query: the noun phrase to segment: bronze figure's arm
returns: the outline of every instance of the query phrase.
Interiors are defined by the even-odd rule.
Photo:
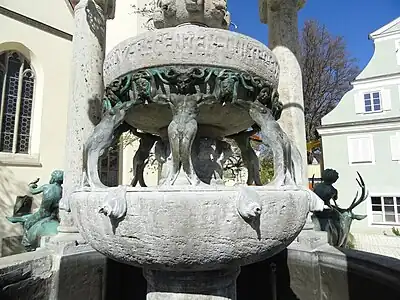
[[[37,185],[38,181],[39,183],[39,179],[38,177],[35,181],[28,184],[29,189],[30,193],[32,193],[34,195],[42,193],[44,189],[44,185],[43,185],[39,187]]]

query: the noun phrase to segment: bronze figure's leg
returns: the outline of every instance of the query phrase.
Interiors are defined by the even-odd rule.
[[[156,141],[156,137],[149,134],[145,134],[141,133],[140,145],[134,156],[133,161],[133,168],[132,166],[133,174],[133,178],[131,182],[131,186],[136,186],[138,182],[143,187],[147,187],[144,180],[144,170],[152,148]]]
[[[260,112],[257,108],[252,107],[249,111],[249,113],[253,120],[259,125],[264,136],[268,144],[271,148],[273,152],[274,174],[274,179],[268,184],[275,186],[281,186],[285,183],[286,173],[288,166],[290,162],[289,155],[290,146],[289,141],[284,139],[284,134],[285,134],[268,109],[265,113]]]
[[[243,162],[244,167],[247,169],[248,176],[247,177],[247,185],[251,185],[255,182],[255,178],[256,174],[254,174],[255,170],[254,166],[256,162],[257,163],[258,163],[258,159],[255,154],[253,150],[245,146],[248,146],[246,145],[242,145],[237,141],[238,146],[240,150]],[[255,155],[256,159],[255,163],[253,160]],[[254,155],[253,157],[252,153],[253,151]]]
[[[173,185],[177,178],[179,174],[181,166],[180,147],[181,141],[182,139],[180,130],[179,126],[175,120],[172,120],[168,127],[168,134],[170,146],[172,157],[172,167],[170,171],[167,181],[164,183],[168,185]]]
[[[197,132],[198,127],[197,122],[194,118],[185,124],[185,129],[180,145],[180,154],[182,162],[182,167],[191,185],[198,185],[200,182],[200,180],[196,174],[194,168],[191,155],[192,146]]]
[[[250,136],[256,131],[245,131],[231,137],[235,140],[235,141],[240,150],[243,163],[248,172],[247,185],[252,185],[253,183],[256,185],[262,185],[259,172],[259,160],[255,152],[250,143]]]
[[[144,164],[140,166],[139,170],[138,170],[140,175],[138,179],[139,183],[141,187],[147,187],[146,183],[145,185],[144,176],[144,171],[146,164]]]
[[[252,170],[253,179],[252,183],[253,183],[253,181],[256,186],[260,186],[262,185],[260,175],[259,159],[256,154],[254,150],[253,150],[250,145],[249,153],[250,159],[250,167]]]
[[[144,160],[136,161],[135,162],[136,155],[135,153],[135,156],[133,160],[133,170],[134,176],[131,182],[131,186],[134,187],[139,183],[140,186],[143,187],[147,187],[144,180],[144,171],[146,163]]]

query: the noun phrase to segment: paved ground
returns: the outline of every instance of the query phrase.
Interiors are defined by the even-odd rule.
[[[355,249],[370,252],[400,259],[400,237],[380,235],[368,234],[364,234],[354,233],[353,235],[355,239]]]

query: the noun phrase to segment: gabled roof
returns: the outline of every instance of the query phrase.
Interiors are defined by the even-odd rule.
[[[373,32],[369,35],[369,38],[373,40],[379,37],[386,36],[398,33],[400,33],[400,16],[389,23],[385,25],[377,30]]]

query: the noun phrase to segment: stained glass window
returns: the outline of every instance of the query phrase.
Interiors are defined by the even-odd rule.
[[[1,98],[0,127],[0,152],[29,154],[31,123],[32,109],[35,81],[34,73],[27,59],[21,53],[14,51],[8,51],[0,54],[0,94]]]

